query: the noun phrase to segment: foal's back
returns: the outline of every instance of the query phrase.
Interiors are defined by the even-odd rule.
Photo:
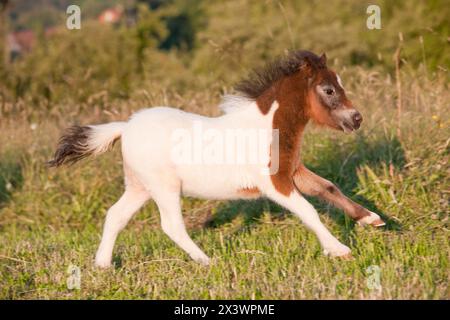
[[[244,111],[213,118],[190,113],[168,107],[155,107],[140,111],[132,116],[122,134],[122,152],[125,164],[135,175],[147,189],[154,189],[163,184],[173,185],[174,189],[179,187],[183,194],[208,199],[230,199],[254,196],[254,192],[249,193],[248,190],[254,190],[259,181],[255,181],[256,172],[261,167],[257,164],[235,163],[234,159],[225,164],[221,161],[215,162],[205,162],[203,156],[208,144],[213,146],[216,142],[221,143],[228,130],[239,129],[246,123],[246,130],[253,125],[257,129],[265,126],[265,122],[257,121],[251,114],[251,110]],[[181,152],[181,148],[193,152],[186,156],[186,152]],[[198,138],[205,139],[203,144],[198,142]]]

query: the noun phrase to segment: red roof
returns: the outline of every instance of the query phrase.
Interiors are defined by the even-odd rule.
[[[122,10],[121,10],[117,8],[109,8],[111,9],[107,9],[100,14],[99,18],[98,18],[101,23],[116,23],[121,20],[122,14]]]
[[[20,51],[27,52],[31,51],[36,44],[37,40],[37,37],[35,32],[31,30],[22,30],[24,31],[19,31],[8,34],[7,39],[8,45],[11,51]],[[57,28],[51,27],[53,28],[47,28],[44,32],[45,37],[49,37],[53,35],[57,32]]]
[[[25,31],[20,31],[11,33],[8,35],[8,39],[9,47],[14,50],[19,51],[27,51],[25,52],[31,51],[31,50],[34,46],[36,42],[36,38],[34,32],[30,30],[23,30]]]

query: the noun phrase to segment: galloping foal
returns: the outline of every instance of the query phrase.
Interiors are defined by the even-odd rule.
[[[321,125],[346,132],[352,132],[360,127],[363,118],[347,98],[339,76],[327,67],[325,53],[320,57],[308,51],[296,51],[275,61],[237,85],[237,94],[225,96],[221,106],[225,114],[216,118],[209,118],[167,107],[156,107],[140,111],[134,114],[129,121],[87,126],[74,126],[68,129],[60,140],[53,160],[49,161],[50,167],[73,163],[89,155],[98,155],[108,150],[118,138],[122,138],[122,151],[125,180],[125,192],[117,202],[108,210],[101,242],[94,261],[98,267],[107,267],[111,265],[113,247],[118,234],[142,205],[152,197],[159,209],[163,231],[195,260],[203,264],[209,264],[209,258],[191,239],[185,229],[180,204],[181,194],[210,199],[241,199],[265,196],[289,210],[301,219],[305,225],[315,233],[323,248],[325,254],[332,256],[350,256],[350,249],[335,238],[321,222],[315,209],[300,193],[318,196],[342,209],[348,215],[362,225],[381,226],[385,224],[378,215],[353,202],[342,194],[336,186],[305,168],[300,161],[300,150],[302,134],[309,120]],[[223,134],[226,130],[247,128],[277,131],[277,151],[273,152],[274,139],[265,150],[268,161],[264,165],[252,163],[209,163],[176,161],[173,155],[174,142],[173,133],[180,130],[185,135],[193,134],[196,124]],[[270,167],[277,166],[270,174],[263,174],[262,167]]]

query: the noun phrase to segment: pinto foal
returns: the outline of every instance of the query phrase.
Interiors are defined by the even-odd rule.
[[[97,155],[108,150],[118,138],[122,138],[122,151],[125,180],[125,192],[117,202],[108,210],[101,242],[94,261],[98,267],[107,267],[111,265],[113,247],[118,234],[143,204],[152,197],[159,209],[162,229],[172,240],[195,260],[203,264],[209,264],[209,258],[190,238],[183,222],[180,198],[181,194],[210,199],[242,199],[264,196],[286,208],[300,218],[306,226],[314,232],[327,255],[341,257],[350,255],[350,249],[335,238],[321,222],[315,209],[300,193],[320,197],[342,209],[348,215],[362,225],[383,226],[383,222],[378,215],[353,202],[342,194],[336,186],[305,168],[299,159],[302,134],[309,120],[322,125],[346,132],[352,132],[360,127],[362,117],[347,98],[338,75],[327,67],[325,54],[319,57],[308,51],[296,51],[270,64],[264,69],[256,72],[236,86],[237,95],[225,96],[221,106],[226,114],[216,118],[209,118],[167,107],[158,107],[142,110],[133,115],[129,121],[87,126],[74,126],[68,129],[60,140],[53,160],[49,161],[50,167],[73,163],[89,155]],[[261,165],[249,164],[211,165],[176,162],[171,155],[173,144],[172,133],[180,128],[191,133],[195,123],[220,132],[229,129],[248,128],[278,130],[278,152],[275,156],[269,147],[266,151],[269,162],[264,165],[271,167],[276,161],[278,168],[271,174],[261,174]]]

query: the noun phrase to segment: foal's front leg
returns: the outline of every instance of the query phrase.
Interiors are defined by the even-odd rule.
[[[324,250],[325,255],[329,255],[335,257],[351,257],[351,250],[334,237],[322,223],[316,210],[301,194],[294,189],[288,197],[274,190],[271,190],[265,194],[272,200],[289,210],[301,219],[306,226],[315,233]]]
[[[294,183],[298,190],[306,195],[317,196],[341,209],[349,216],[361,225],[371,225],[377,227],[384,226],[385,224],[378,214],[370,211],[346,197],[334,184],[312,172],[302,165],[300,165],[294,174]]]

